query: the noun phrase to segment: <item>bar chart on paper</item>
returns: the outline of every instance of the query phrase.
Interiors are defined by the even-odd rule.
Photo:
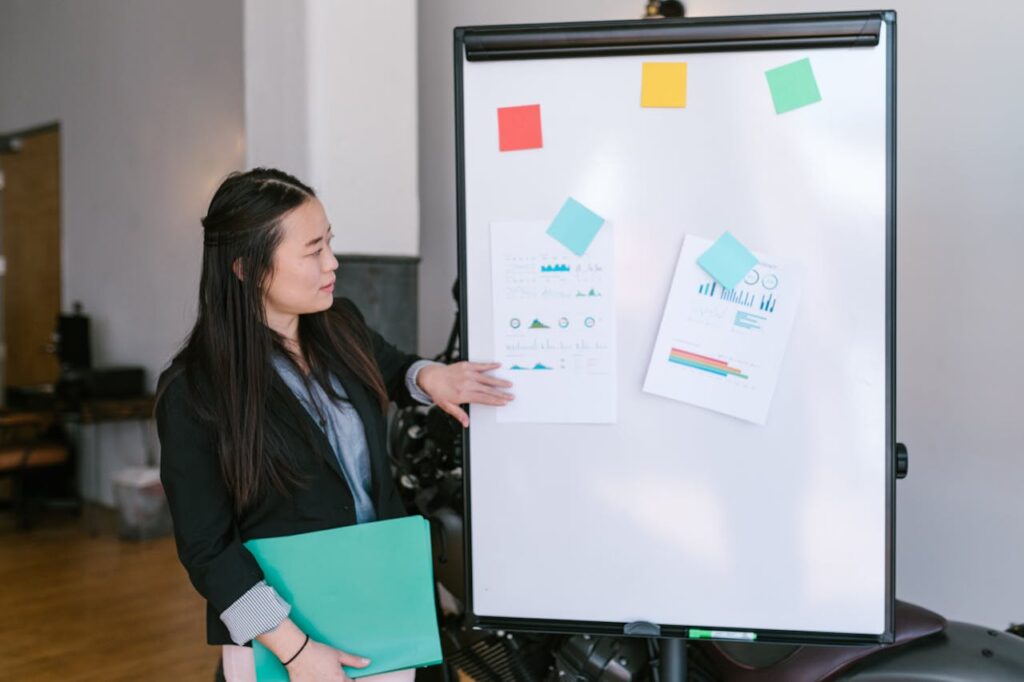
[[[690,235],[686,237],[677,264],[669,296],[645,379],[644,391],[761,424],[765,423],[799,300],[802,270],[798,265],[763,254],[757,254],[758,262],[734,288],[729,289],[710,279],[697,264],[697,259],[712,241]]]
[[[735,377],[741,379],[748,379],[749,377],[741,372],[738,368],[732,367],[724,360],[713,358],[673,347],[669,357],[670,362],[694,368],[724,377]]]

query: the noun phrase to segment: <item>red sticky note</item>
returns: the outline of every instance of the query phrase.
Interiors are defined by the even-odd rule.
[[[540,148],[543,146],[541,129],[540,104],[498,108],[499,147],[500,151],[509,151]]]

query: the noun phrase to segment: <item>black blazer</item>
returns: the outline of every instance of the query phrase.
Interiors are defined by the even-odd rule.
[[[155,412],[161,448],[161,478],[170,506],[178,554],[195,588],[207,600],[207,642],[214,645],[233,644],[219,615],[265,576],[257,563],[242,543],[251,539],[289,535],[355,524],[354,499],[328,440],[277,373],[267,400],[266,420],[276,420],[286,436],[286,444],[309,479],[308,485],[286,496],[269,486],[262,498],[241,516],[236,516],[219,465],[214,431],[209,424],[201,422],[192,404],[182,368],[173,365],[160,376],[161,395]],[[372,472],[372,498],[379,520],[406,515],[389,466],[386,438],[386,418],[369,392],[336,359],[331,369],[337,375],[365,427]],[[419,358],[400,351],[370,330],[374,353],[390,398],[401,405],[414,403],[404,383],[408,368]],[[356,307],[345,299],[336,299],[335,306]]]

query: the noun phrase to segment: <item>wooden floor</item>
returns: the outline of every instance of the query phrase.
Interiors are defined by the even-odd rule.
[[[35,528],[28,533],[15,531],[9,512],[0,514],[0,678],[13,682],[84,681],[213,681],[220,649],[205,645],[205,607],[177,559],[171,537],[135,543],[118,540],[109,520],[100,524],[101,530],[95,538],[86,530],[82,519],[51,511],[39,518]]]

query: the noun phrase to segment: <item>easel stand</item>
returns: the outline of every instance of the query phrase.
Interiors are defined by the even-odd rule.
[[[686,640],[675,638],[661,638],[659,642],[659,663],[658,667],[660,682],[687,682],[687,655]]]

